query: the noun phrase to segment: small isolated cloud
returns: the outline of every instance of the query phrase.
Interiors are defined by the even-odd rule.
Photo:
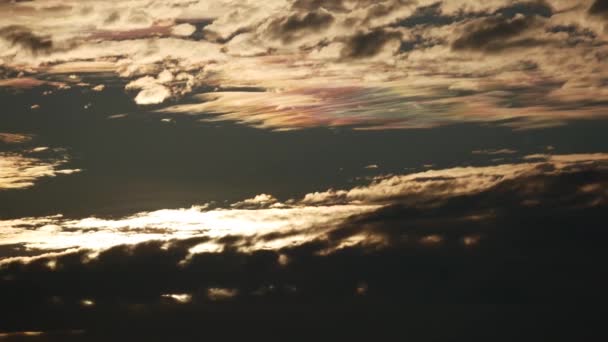
[[[40,331],[17,331],[19,332],[14,332],[0,333],[0,338],[4,338],[8,339],[13,338],[20,338],[35,337],[44,335],[44,332]]]
[[[25,134],[9,133],[0,133],[0,141],[1,143],[10,144],[19,144],[28,142],[32,140],[32,136],[30,135]]]
[[[186,304],[192,301],[192,295],[183,293],[181,294],[162,294],[161,297],[170,299],[180,304]]]
[[[104,90],[105,89],[105,85],[101,84],[97,85],[90,89],[94,90],[92,91],[100,92]]]
[[[70,161],[66,156],[58,156],[47,159],[42,159],[17,153],[8,153],[0,152],[0,190],[9,189],[21,189],[34,186],[35,182],[41,178],[50,177],[55,177],[62,174],[72,174],[82,171],[79,169],[63,169],[60,167]]]
[[[219,301],[226,300],[230,299],[234,297],[238,294],[238,290],[236,289],[224,288],[209,288],[207,291],[207,296],[210,300],[215,301]]]

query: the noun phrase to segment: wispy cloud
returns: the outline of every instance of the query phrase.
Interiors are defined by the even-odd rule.
[[[76,173],[82,171],[78,169],[60,168],[70,160],[65,156],[61,155],[42,159],[36,156],[25,154],[0,152],[0,190],[7,189],[21,189],[33,186],[39,179],[47,177],[55,177],[59,175],[66,175]],[[31,152],[39,152],[34,150]]]

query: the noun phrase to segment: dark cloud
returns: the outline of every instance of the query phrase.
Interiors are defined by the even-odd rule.
[[[573,336],[600,337],[600,308],[606,301],[603,262],[608,256],[605,247],[608,232],[605,228],[608,176],[607,171],[590,164],[567,173],[538,175],[507,181],[483,193],[457,197],[430,208],[417,208],[396,202],[373,213],[353,217],[325,239],[276,251],[237,252],[228,246],[240,237],[227,238],[225,252],[196,254],[184,262],[190,248],[207,240],[201,238],[167,243],[152,241],[133,246],[118,246],[101,253],[95,259],[88,259],[86,251],[59,256],[51,269],[47,258],[25,264],[16,262],[0,270],[1,331],[82,332],[81,340],[164,338],[179,331],[179,341],[212,336],[289,332],[304,326],[307,332],[346,336],[389,336],[403,330],[414,340],[441,340],[465,337],[469,340],[533,340],[539,336],[556,340]],[[360,234],[385,237],[383,246],[357,244],[335,250],[336,246]],[[225,301],[214,301],[208,296],[210,289],[237,294]],[[181,304],[161,296],[168,294],[188,294],[192,300]],[[427,329],[436,322],[442,329]],[[83,306],[83,299],[89,300],[94,305]],[[400,324],[392,325],[398,316]]]
[[[397,23],[397,26],[410,27],[414,27],[419,25],[423,25],[440,26],[447,25],[452,23],[464,19],[460,18],[451,16],[443,15],[441,11],[442,2],[438,2],[431,5],[418,7],[411,16],[404,19]]]
[[[442,12],[442,2],[438,2],[427,6],[421,6],[417,8],[412,15],[396,23],[395,26],[411,27],[422,26],[442,26],[477,18],[487,18],[497,16],[507,19],[511,19],[518,15],[529,16],[551,17],[553,13],[552,7],[543,1],[535,1],[533,2],[527,2],[515,3],[506,7],[502,7],[490,12],[486,11],[477,11],[470,12],[462,10],[456,13],[447,15]]]
[[[29,51],[34,54],[42,54],[51,52],[53,48],[53,42],[49,36],[41,36],[31,32],[28,28],[21,26],[14,25],[0,28],[0,37],[12,44],[19,46]]]
[[[499,15],[507,17],[512,18],[519,14],[526,16],[530,16],[534,15],[544,17],[551,17],[553,14],[553,9],[549,4],[542,0],[538,1],[534,1],[520,2],[512,4],[512,5],[500,8],[493,13],[493,15]]]
[[[516,17],[510,19],[500,16],[495,17],[491,17],[476,21],[466,26],[462,35],[452,42],[452,50],[476,50],[492,52],[503,50],[507,48],[534,46],[541,44],[542,42],[532,37],[527,37],[519,39],[516,38],[527,31],[536,27],[540,24],[536,16]]]
[[[590,8],[589,7],[588,13],[592,15],[608,15],[608,1],[604,0],[595,0]]]
[[[389,41],[394,40],[401,39],[401,34],[397,32],[388,31],[381,29],[370,31],[371,32],[358,32],[353,37],[349,38],[346,45],[342,51],[342,56],[346,58],[360,58],[373,57],[382,51],[382,49]]]
[[[269,26],[272,35],[285,41],[296,39],[300,34],[304,34],[307,32],[315,32],[326,28],[333,23],[334,17],[329,13],[319,11],[315,11],[304,14],[295,13],[285,18],[277,19],[272,22]]]
[[[343,0],[297,0],[293,3],[292,8],[299,10],[306,10],[310,11],[320,9],[318,8],[323,8],[330,11],[337,11],[339,12],[347,10],[344,6]]]

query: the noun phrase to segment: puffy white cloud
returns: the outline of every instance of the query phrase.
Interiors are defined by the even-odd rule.
[[[138,93],[134,100],[138,104],[143,105],[160,104],[171,95],[170,90],[166,87],[162,85],[155,84],[145,88]]]

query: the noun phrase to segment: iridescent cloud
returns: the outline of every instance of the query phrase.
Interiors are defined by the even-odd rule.
[[[141,106],[156,105],[194,93],[185,103],[163,107],[163,113],[214,114],[204,120],[230,120],[257,127],[280,130],[322,126],[353,126],[363,129],[386,129],[430,127],[461,122],[492,122],[526,129],[560,125],[574,120],[604,118],[606,114],[606,78],[605,57],[608,52],[606,21],[592,0],[581,1],[574,7],[570,1],[554,0],[535,3],[503,0],[483,1],[465,0],[440,2],[423,0],[415,2],[396,0],[371,1],[350,0],[314,5],[306,1],[197,1],[175,0],[161,3],[139,0],[126,3],[91,1],[8,2],[0,4],[0,62],[11,73],[0,85],[14,87],[61,86],[48,78],[58,73],[111,72],[128,82],[127,90],[136,89],[133,100]],[[244,86],[264,90],[258,93],[246,93],[227,90]],[[200,91],[215,88],[220,91],[209,93]]]

